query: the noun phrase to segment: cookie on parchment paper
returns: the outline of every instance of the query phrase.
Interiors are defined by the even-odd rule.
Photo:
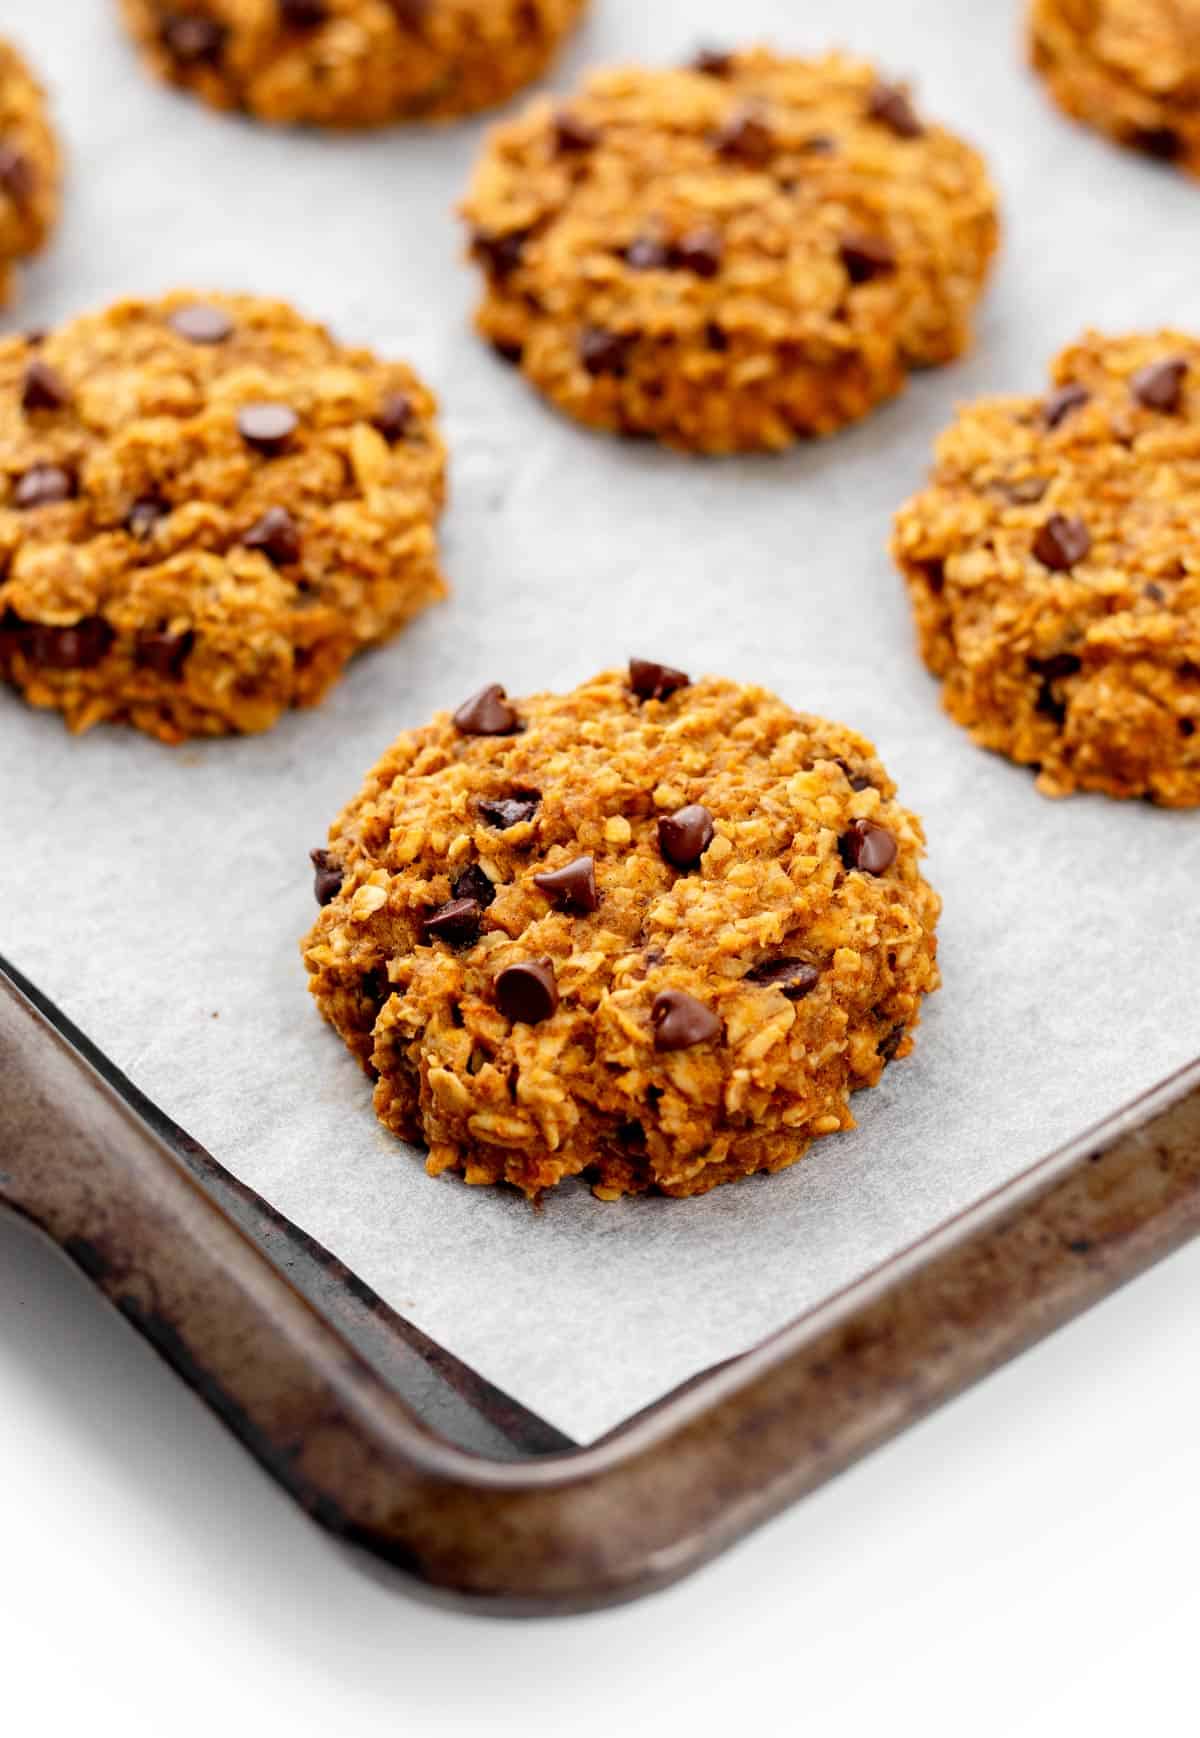
[[[801,1158],[813,1139],[853,1127],[850,1093],[877,1084],[887,1063],[910,1052],[923,996],[938,986],[935,928],[941,904],[920,873],[924,834],[866,740],[841,726],[798,713],[764,690],[639,660],[570,691],[511,702],[496,684],[392,744],[314,855],[320,915],[303,948],[317,1006],[375,1081],[375,1112],[395,1134],[427,1146],[429,1172],[457,1171],[471,1184],[511,1183],[532,1196],[580,1174],[605,1198],[653,1190],[688,1197],[757,1171],[776,1172]]]
[[[681,70],[616,69],[596,74],[566,103],[542,99],[492,132],[462,208],[486,288],[476,321],[482,334],[558,407],[585,424],[709,453],[781,448],[804,436],[829,434],[901,390],[910,369],[952,360],[970,343],[972,313],[999,238],[996,199],[980,155],[923,116],[904,89],[888,84],[865,62],[834,56],[808,62],[756,50],[706,55]]]
[[[59,211],[61,162],[58,142],[47,108],[44,92],[17,49],[0,37],[0,305],[10,300],[14,268],[43,248],[57,220]]]

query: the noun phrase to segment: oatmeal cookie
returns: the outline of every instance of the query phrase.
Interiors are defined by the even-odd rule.
[[[18,51],[8,42],[0,38],[0,305],[11,299],[15,265],[40,251],[57,221],[59,208],[60,152],[42,90]]]
[[[303,950],[318,1007],[375,1080],[375,1111],[389,1130],[428,1147],[428,1171],[458,1170],[470,1184],[512,1183],[531,1196],[582,1173],[605,1199],[650,1190],[687,1197],[756,1171],[777,1171],[798,1161],[813,1139],[852,1127],[850,1092],[877,1084],[887,1063],[909,1053],[923,995],[938,986],[935,927],[941,903],[919,873],[924,834],[865,739],[840,726],[797,713],[765,691],[637,660],[569,692],[513,701],[495,684],[394,743],[314,856],[320,914]]]
[[[1062,110],[1128,147],[1200,175],[1200,0],[1034,0],[1031,11],[1030,36],[1033,63]]]
[[[958,138],[921,118],[905,90],[884,83],[869,64],[836,56],[814,61],[789,60],[755,49],[737,54],[704,54],[690,69],[661,71],[627,68],[598,73],[565,105],[542,99],[492,133],[462,209],[487,286],[476,320],[481,333],[559,407],[586,424],[709,453],[782,448],[803,436],[829,434],[901,390],[909,369],[949,361],[968,347],[971,318],[999,235],[995,197],[981,158]]]
[[[347,128],[376,126],[399,120],[445,120],[499,104],[540,76],[583,11],[587,0],[121,0],[124,17],[152,70],[221,109],[242,109],[265,121]]]
[[[432,396],[407,367],[340,344],[284,304],[244,296],[177,293],[155,301],[127,300],[45,337],[0,339],[0,671],[35,705],[59,709],[75,731],[105,720],[127,721],[163,740],[267,729],[289,707],[317,704],[356,651],[386,638],[443,592],[433,526],[443,498],[444,460]]]
[[[968,407],[939,443],[932,484],[897,516],[893,549],[911,592],[924,659],[943,683],[946,708],[982,745],[1040,769],[1039,788],[1051,797],[1085,789],[1182,808],[1200,804],[1200,339],[1170,331],[1111,339],[1091,332],[1053,364],[1051,391],[1040,397],[990,399]]]

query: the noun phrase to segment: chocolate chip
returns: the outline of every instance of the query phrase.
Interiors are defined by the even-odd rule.
[[[514,708],[508,703],[505,690],[500,684],[492,684],[483,688],[462,705],[453,715],[453,722],[457,730],[464,735],[487,736],[513,735],[520,727],[520,719]]]
[[[147,496],[140,498],[133,503],[125,517],[124,524],[126,530],[139,540],[144,540],[150,536],[162,519],[168,515],[171,509],[166,503],[156,496]]]
[[[898,849],[894,836],[884,827],[871,820],[853,820],[839,842],[839,849],[844,864],[848,870],[856,870],[876,876],[881,875],[896,861]]]
[[[861,234],[844,237],[840,245],[840,256],[852,283],[858,285],[894,271],[896,266],[895,250],[887,239]]]
[[[497,339],[493,339],[490,344],[494,352],[503,361],[512,366],[519,366],[523,359],[524,349],[523,344]]]
[[[568,110],[559,110],[555,116],[554,129],[554,140],[557,151],[566,154],[591,150],[599,141],[600,135],[597,129]]]
[[[1017,505],[1036,504],[1044,498],[1050,486],[1050,479],[1038,477],[1027,478],[1000,482],[995,486],[1012,503]]]
[[[464,901],[475,900],[482,909],[490,908],[496,897],[496,889],[489,877],[477,863],[467,867],[452,883],[452,892],[454,901]]]
[[[319,907],[327,906],[341,890],[344,874],[341,866],[327,848],[315,848],[309,853],[314,869],[314,894]]]
[[[900,138],[910,140],[923,136],[925,129],[915,112],[907,93],[899,87],[879,83],[872,90],[868,99],[867,111],[869,118],[886,126]]]
[[[326,0],[278,0],[280,22],[285,28],[300,31],[306,31],[318,28],[328,20],[329,14]]]
[[[237,415],[238,429],[245,443],[268,458],[278,456],[286,450],[299,424],[299,418],[291,407],[282,403],[260,402],[242,406]]]
[[[268,509],[244,534],[241,540],[245,547],[261,551],[274,565],[285,565],[297,562],[301,549],[299,530],[295,520],[286,508],[275,506]]]
[[[76,479],[70,471],[59,465],[44,463],[33,466],[20,477],[15,486],[14,503],[18,508],[28,509],[65,501],[73,497],[76,491]]]
[[[1168,414],[1176,413],[1181,407],[1184,382],[1189,370],[1188,360],[1181,358],[1172,358],[1153,363],[1136,372],[1130,382],[1132,394],[1146,408]]]
[[[720,156],[753,166],[760,167],[768,163],[774,155],[776,141],[773,131],[758,108],[748,105],[735,111],[714,136],[713,144]]]
[[[472,253],[497,280],[504,280],[513,274],[522,262],[525,246],[530,232],[526,230],[497,235],[476,230],[472,239]]]
[[[711,227],[703,227],[688,233],[672,248],[671,264],[678,269],[688,271],[702,278],[711,279],[719,274],[723,255],[723,240],[719,232]]]
[[[41,359],[34,359],[27,365],[22,386],[22,407],[27,412],[38,410],[58,411],[70,403],[70,392],[57,372]]]
[[[618,334],[596,326],[584,329],[579,342],[580,360],[588,373],[594,376],[622,376],[626,372],[630,355],[635,341],[632,336]]]
[[[100,663],[108,653],[116,637],[114,631],[102,617],[86,617],[70,627],[36,623],[24,625],[21,637],[22,649],[30,662],[48,670],[67,671],[91,669]]]
[[[674,693],[690,686],[690,677],[682,671],[655,661],[631,658],[629,662],[629,683],[634,694],[641,700],[664,700]]]
[[[725,353],[729,350],[730,344],[729,336],[723,327],[717,322],[709,322],[705,329],[705,342],[708,349],[716,353]]]
[[[1135,129],[1128,138],[1131,147],[1158,161],[1173,162],[1179,159],[1183,152],[1183,138],[1177,131],[1167,126]]]
[[[454,947],[470,946],[478,939],[483,909],[478,900],[473,897],[462,897],[453,899],[426,915],[421,922],[422,939],[427,943],[436,939],[444,941]]]
[[[663,1052],[689,1048],[716,1038],[721,1034],[721,1021],[708,1007],[686,992],[678,990],[664,990],[656,996],[651,1011],[655,1048]]]
[[[511,1022],[536,1025],[551,1017],[559,1006],[559,995],[553,966],[549,960],[520,962],[502,970],[495,980],[496,1003],[501,1011]]]
[[[373,426],[382,435],[389,445],[393,445],[405,435],[411,424],[414,412],[411,398],[403,391],[393,391],[384,396],[378,413],[373,420]]]
[[[1042,420],[1048,429],[1057,428],[1072,412],[1085,406],[1090,400],[1091,394],[1087,389],[1077,383],[1068,383],[1055,391],[1047,397],[1042,406]]]
[[[228,339],[234,331],[234,321],[224,310],[211,305],[198,303],[185,306],[174,311],[168,318],[168,324],[177,335],[191,343],[199,345],[216,345]]]
[[[523,796],[493,800],[481,800],[478,806],[480,814],[489,825],[501,830],[505,830],[531,821],[536,814],[541,800],[539,793],[529,793]]]
[[[878,1045],[878,1055],[886,1063],[890,1063],[894,1058],[906,1034],[907,1027],[902,1022],[893,1026]]]
[[[682,808],[673,815],[660,817],[658,824],[658,840],[661,856],[677,868],[688,870],[695,868],[714,838],[714,824],[710,811],[702,805],[694,804]]]
[[[1073,653],[1062,652],[1039,658],[1031,657],[1027,660],[1029,669],[1049,681],[1053,681],[1077,674],[1082,670],[1082,660]]]
[[[556,870],[540,873],[534,877],[534,884],[560,909],[577,911],[585,914],[595,912],[601,902],[596,882],[594,860],[590,855],[579,857]]]
[[[1091,548],[1091,537],[1087,525],[1082,519],[1054,513],[1038,531],[1033,546],[1033,555],[1046,567],[1054,571],[1067,572],[1087,556]]]
[[[623,257],[630,268],[636,271],[658,270],[667,269],[671,260],[670,251],[664,242],[653,236],[642,236],[637,238],[626,247]]]
[[[164,629],[140,632],[135,645],[135,665],[168,680],[177,680],[182,673],[183,666],[195,643],[195,634],[190,629],[175,634]]]
[[[0,143],[0,187],[17,206],[25,206],[33,196],[35,185],[34,170],[28,158],[11,144]]]
[[[756,966],[747,974],[746,981],[779,990],[790,999],[797,1000],[809,995],[820,981],[820,971],[811,963],[788,957],[779,957]]]
[[[161,39],[165,48],[178,61],[186,65],[217,64],[220,60],[226,36],[225,27],[208,18],[186,13],[169,15],[161,25]]]
[[[732,52],[706,46],[698,51],[691,64],[691,70],[716,78],[722,78],[728,75],[733,65],[734,57]]]
[[[1166,594],[1162,587],[1154,582],[1149,582],[1143,588],[1143,595],[1148,599],[1157,603],[1163,603],[1166,599]]]

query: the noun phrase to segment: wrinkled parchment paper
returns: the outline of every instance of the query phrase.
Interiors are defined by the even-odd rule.
[[[473,284],[449,210],[464,183],[482,127],[345,139],[275,133],[207,112],[142,77],[105,0],[6,0],[2,24],[35,56],[52,88],[73,161],[64,227],[53,253],[30,273],[14,322],[45,324],[125,292],[226,285],[288,296],[347,336],[411,358],[442,394],[454,468],[444,553],[456,594],[395,643],[358,663],[321,711],[292,717],[266,738],[167,749],[122,730],[69,739],[60,721],[0,694],[0,945],[172,1116],[431,1335],[569,1433],[588,1440],[705,1366],[745,1349],[1200,1052],[1195,966],[1200,930],[1200,818],[1088,799],[1053,805],[1035,793],[1031,776],[980,752],[940,714],[937,691],[915,657],[905,596],[883,549],[891,511],[923,478],[932,438],[959,399],[987,390],[1037,389],[1049,356],[1082,327],[1196,323],[1200,188],[1121,155],[1059,119],[1021,64],[1017,6],[996,0],[858,0],[802,7],[774,0],[594,0],[594,18],[558,75],[623,56],[670,62],[739,30],[804,52],[844,43],[918,79],[922,104],[988,150],[1007,206],[1007,245],[971,360],[916,381],[906,396],[853,432],[782,458],[707,463],[585,435],[546,409],[468,333]],[[944,990],[929,1006],[916,1054],[858,1100],[859,1131],[822,1144],[792,1173],[722,1189],[700,1202],[598,1204],[581,1186],[562,1190],[536,1216],[520,1198],[425,1177],[420,1160],[376,1128],[366,1084],[308,1002],[296,942],[314,915],[307,853],[391,736],[493,679],[519,693],[573,683],[632,652],[767,683],[797,705],[851,723],[871,736],[929,829],[929,875],[944,894]]]

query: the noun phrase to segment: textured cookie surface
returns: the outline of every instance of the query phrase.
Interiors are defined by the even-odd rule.
[[[266,729],[290,706],[318,703],[354,652],[387,637],[443,591],[433,525],[443,496],[444,452],[434,424],[434,399],[407,367],[341,345],[283,304],[245,297],[176,294],[154,302],[130,300],[66,326],[42,341],[0,340],[0,670],[36,705],[60,709],[76,731],[104,720],[125,720],[164,740]]]
[[[814,1138],[852,1127],[849,1093],[877,1083],[887,1062],[909,1052],[923,994],[937,987],[935,926],[940,902],[919,874],[924,837],[868,743],[849,730],[793,711],[764,690],[635,663],[564,694],[508,702],[497,687],[396,741],[314,855],[321,914],[303,949],[318,1007],[375,1078],[375,1111],[394,1133],[428,1146],[431,1173],[453,1168],[473,1183],[512,1182],[532,1195],[581,1173],[606,1197],[652,1189],[686,1197],[749,1173],[792,1165]]]
[[[900,390],[910,367],[946,362],[967,347],[972,313],[998,238],[995,200],[982,159],[956,137],[922,119],[903,90],[884,84],[869,64],[846,59],[784,60],[758,49],[734,55],[707,55],[685,70],[618,69],[595,74],[564,107],[542,99],[492,134],[463,207],[487,286],[477,319],[481,332],[557,405],[586,424],[711,452],[783,447],[801,436],[830,433]]]
[[[1069,114],[1114,138],[1119,143],[1200,175],[1200,0],[1034,0],[1031,15],[1031,49],[1033,60],[1058,104]]]
[[[10,299],[13,265],[36,253],[44,244],[59,214],[60,154],[41,88],[16,48],[0,38],[0,304]]]
[[[940,441],[931,485],[898,515],[893,548],[911,591],[924,658],[944,684],[945,706],[982,744],[1040,769],[1039,787],[1055,797],[1082,788],[1179,807],[1200,804],[1200,340],[1174,332],[1111,339],[1092,333],[1056,359],[1051,390],[1041,397],[993,399],[970,406]]]
[[[448,118],[496,105],[541,75],[587,0],[121,0],[124,16],[153,71],[218,107],[243,109],[266,121],[346,127],[374,126],[397,120]]]

